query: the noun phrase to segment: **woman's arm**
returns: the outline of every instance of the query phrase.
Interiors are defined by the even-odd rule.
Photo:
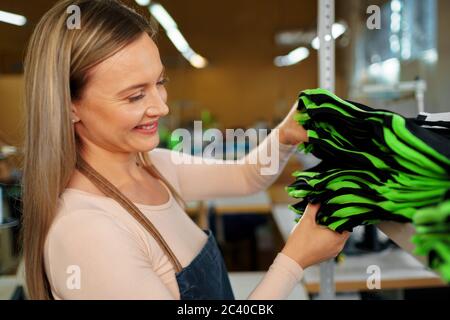
[[[158,149],[150,152],[151,159],[160,170],[168,176],[174,176],[181,195],[186,200],[205,200],[220,197],[248,195],[268,188],[277,178],[294,152],[298,143],[307,138],[305,130],[292,119],[296,109],[295,103],[290,112],[283,122],[272,131],[257,147],[253,149],[240,161],[223,161],[210,159],[206,161],[200,157],[162,149]]]
[[[349,232],[344,232],[340,234],[316,223],[316,216],[320,206],[309,204],[306,209],[304,214],[300,220],[293,229],[283,249],[277,256],[269,270],[260,283],[254,290],[249,297],[249,299],[286,299],[303,276],[303,270],[310,266],[335,257],[341,252],[350,234]]]
[[[291,258],[280,252],[276,257],[266,274],[258,285],[251,293],[248,298],[248,300],[284,300],[290,295],[295,286],[299,284],[303,276],[303,268]]]
[[[181,164],[180,161],[174,162],[173,158],[178,156],[175,151],[163,151],[161,156],[165,158],[162,162],[166,168],[161,171],[167,170],[169,165],[176,174],[181,195],[186,201],[195,200],[205,200],[220,197],[249,195],[265,189],[273,183],[282,171],[290,157],[295,150],[294,146],[280,144],[277,136],[273,130],[259,145],[248,153],[240,162],[231,160],[217,161],[207,163],[200,157],[183,154]]]

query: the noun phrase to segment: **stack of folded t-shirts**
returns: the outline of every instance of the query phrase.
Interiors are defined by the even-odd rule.
[[[309,202],[322,203],[316,219],[319,223],[339,232],[346,230],[350,231],[357,225],[373,224],[383,220],[389,220],[401,222],[413,222],[416,213],[434,208],[450,200],[450,146],[448,122],[433,123],[423,119],[407,119],[393,112],[372,109],[360,104],[343,100],[323,89],[303,91],[299,97],[297,120],[308,132],[309,142],[299,145],[299,149],[310,152],[323,161],[317,166],[309,170],[294,172],[295,182],[286,188],[291,197],[302,199],[290,207],[301,216]],[[417,238],[418,250],[436,256],[442,255],[444,251],[437,252],[433,249],[426,247],[426,242],[419,231]],[[449,261],[447,257],[435,258],[434,261]],[[433,244],[445,242],[432,241]],[[447,231],[443,233],[448,237]]]
[[[450,282],[450,200],[448,200],[437,206],[421,209],[417,211],[413,218],[413,222],[416,229],[416,233],[411,240],[416,245],[415,254],[427,256],[430,267],[438,271],[447,282]]]

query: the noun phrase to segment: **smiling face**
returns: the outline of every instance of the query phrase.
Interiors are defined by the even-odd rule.
[[[164,68],[161,62],[158,50],[154,41],[144,32],[139,38],[96,66],[89,71],[89,81],[85,87],[81,98],[72,103],[73,117],[80,120],[75,125],[75,130],[80,139],[83,146],[94,144],[98,147],[113,152],[146,152],[156,147],[159,142],[157,127],[157,120],[168,113],[167,94],[164,84],[166,80],[164,76]]]

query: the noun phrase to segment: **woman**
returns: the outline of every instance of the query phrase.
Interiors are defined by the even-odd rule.
[[[174,164],[172,151],[155,148],[158,144],[157,120],[169,113],[163,68],[153,37],[154,31],[144,18],[115,0],[62,0],[47,12],[36,27],[30,41],[25,61],[27,126],[24,171],[24,253],[27,285],[30,299],[231,299],[233,295],[221,255],[210,232],[204,232],[191,221],[182,208],[183,201],[250,194],[266,188],[276,179],[277,174],[267,176],[259,174],[262,164]],[[253,299],[282,299],[287,297],[306,267],[337,255],[349,235],[335,233],[314,223],[318,206],[311,205],[262,281],[249,297]],[[293,121],[295,105],[284,121],[248,157],[277,145],[281,170],[299,142],[307,138],[305,130]],[[81,10],[81,29],[66,28],[67,6],[77,4]]]

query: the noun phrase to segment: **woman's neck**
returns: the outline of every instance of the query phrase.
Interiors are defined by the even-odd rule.
[[[137,183],[143,179],[143,170],[137,164],[137,160],[138,158],[137,153],[113,152],[97,146],[91,146],[87,147],[84,147],[80,152],[81,157],[92,167],[115,186],[119,188]],[[74,176],[74,184],[86,187],[91,184],[84,176],[80,177],[81,173]]]

